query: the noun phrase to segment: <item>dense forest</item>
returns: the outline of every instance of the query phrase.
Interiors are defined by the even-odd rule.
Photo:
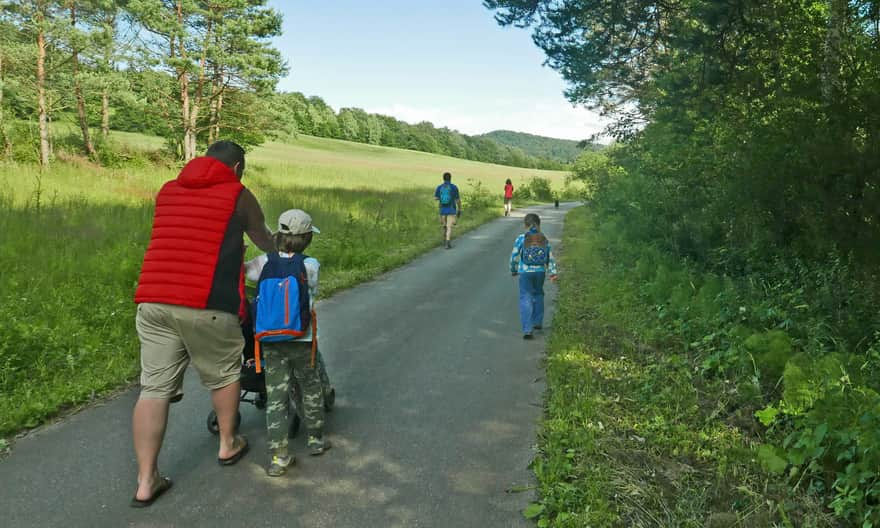
[[[520,149],[527,155],[544,159],[550,159],[566,163],[571,163],[582,153],[585,147],[593,150],[598,147],[590,142],[553,138],[506,130],[498,130],[479,135],[478,137],[492,140],[500,144]]]
[[[299,133],[448,155],[468,159],[529,168],[561,169],[566,165],[558,160],[529,155],[519,149],[424,122],[413,124],[354,108],[331,109],[320,97],[276,92],[277,81],[289,72],[288,62],[271,43],[281,32],[281,15],[262,0],[221,0],[210,2],[191,0],[65,0],[61,1],[29,0],[2,3],[0,14],[0,158],[39,162],[44,167],[50,164],[57,149],[75,149],[98,161],[110,156],[109,131],[114,129],[152,134],[166,138],[168,152],[187,161],[220,136],[250,147],[271,139]],[[74,135],[52,123],[73,123]]]
[[[654,343],[666,356],[688,361],[703,386],[721,377],[734,392],[703,395],[726,404],[705,420],[739,413],[762,468],[789,484],[791,492],[808,492],[852,526],[880,526],[880,331],[878,266],[880,253],[880,2],[869,0],[688,0],[619,2],[611,0],[485,0],[500,24],[532,28],[534,41],[567,81],[570,101],[598,108],[618,118],[612,129],[619,144],[601,153],[585,153],[575,166],[577,176],[592,185],[593,221],[608,269],[631,281],[653,322]],[[546,498],[545,526],[577,501],[564,477]],[[740,457],[730,451],[718,457],[722,465]],[[794,525],[781,508],[780,525]],[[718,479],[738,478],[719,469]]]

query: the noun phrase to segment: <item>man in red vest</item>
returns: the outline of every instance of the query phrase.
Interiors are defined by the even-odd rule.
[[[223,465],[235,464],[248,450],[247,439],[234,435],[240,395],[239,376],[243,339],[239,323],[245,233],[263,252],[275,251],[275,246],[256,197],[240,183],[245,167],[244,149],[231,141],[220,141],[210,146],[206,154],[187,163],[177,178],[164,184],[157,196],[151,239],[145,255],[135,297],[137,308],[136,326],[141,345],[141,392],[133,413],[133,437],[138,466],[138,487],[130,505],[134,507],[148,506],[171,487],[171,480],[159,474],[157,459],[165,434],[170,402],[181,395],[184,372],[191,361],[202,382],[211,392],[220,434],[218,462]]]

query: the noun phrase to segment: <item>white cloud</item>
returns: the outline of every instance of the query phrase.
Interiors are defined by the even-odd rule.
[[[581,107],[574,107],[564,100],[555,101],[547,100],[528,103],[528,102],[507,99],[494,101],[494,105],[472,111],[456,108],[420,107],[401,104],[365,109],[369,112],[392,116],[409,123],[429,121],[437,127],[448,127],[470,135],[480,134],[494,130],[503,129],[551,137],[579,140],[586,139],[599,132],[607,125],[607,121],[594,112]]]

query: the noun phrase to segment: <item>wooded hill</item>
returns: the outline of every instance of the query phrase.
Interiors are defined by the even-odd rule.
[[[519,149],[527,155],[539,158],[554,160],[565,163],[571,163],[583,152],[584,148],[581,141],[554,138],[507,130],[498,130],[476,136],[478,137],[492,140],[500,144]],[[593,150],[598,147],[590,143],[586,148]]]

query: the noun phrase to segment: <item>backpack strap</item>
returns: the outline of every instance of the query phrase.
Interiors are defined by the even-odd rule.
[[[311,353],[311,368],[315,368],[316,364],[317,346],[317,324],[316,311],[312,309],[311,314],[311,326],[312,330]]]

